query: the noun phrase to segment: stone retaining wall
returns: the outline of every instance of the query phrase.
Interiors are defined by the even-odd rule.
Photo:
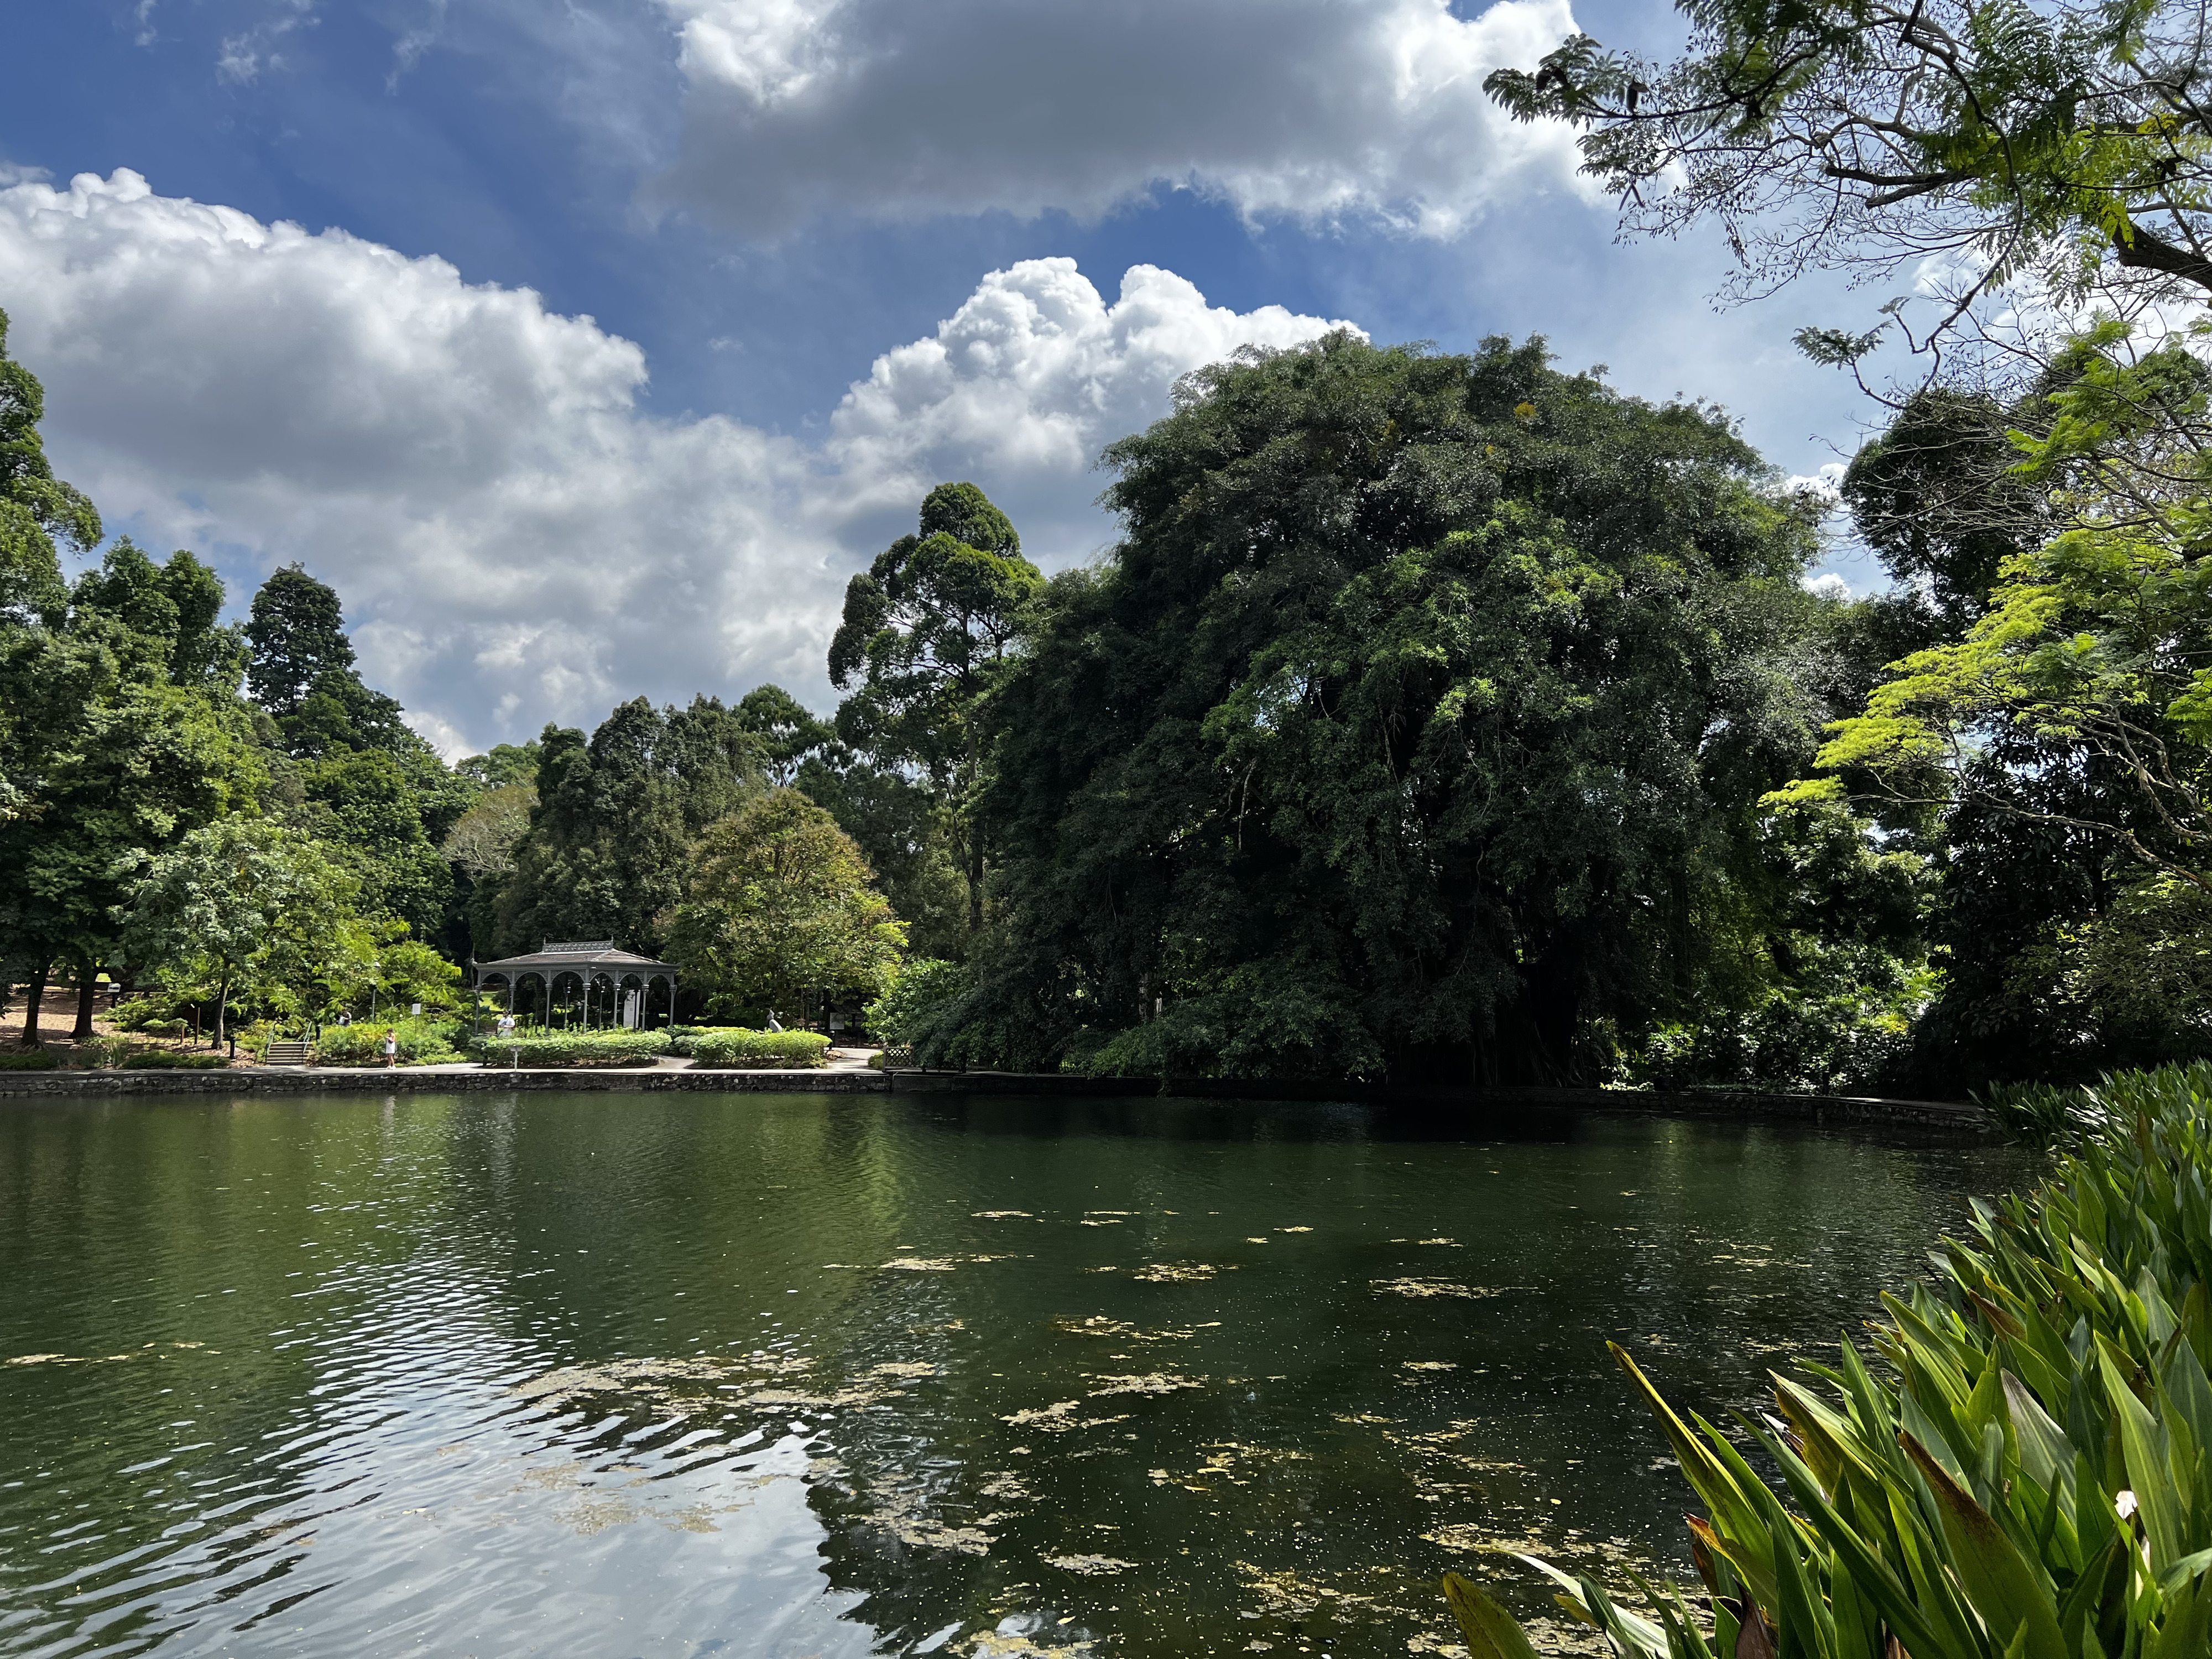
[[[1987,1127],[1979,1109],[1966,1103],[1881,1098],[1708,1091],[1666,1092],[1594,1088],[1425,1089],[1277,1080],[1118,1079],[992,1073],[551,1068],[447,1072],[338,1068],[0,1073],[0,1098],[36,1097],[50,1099],[140,1095],[198,1096],[437,1093],[495,1091],[933,1093],[937,1092],[1107,1097],[1146,1096],[1354,1102],[1493,1116],[1529,1110],[1631,1110],[1674,1115],[1900,1125],[1976,1134]]]
[[[1521,1109],[1648,1111],[1669,1115],[1900,1124],[1978,1133],[1987,1126],[1981,1109],[1967,1103],[1713,1091],[1670,1091],[1565,1087],[1474,1089],[1255,1079],[1153,1079],[1003,1073],[899,1071],[892,1074],[894,1092],[1030,1093],[1127,1097],[1133,1095],[1351,1102],[1492,1115]]]
[[[150,1095],[199,1096],[438,1093],[528,1091],[621,1092],[888,1092],[890,1085],[882,1073],[850,1071],[602,1070],[554,1068],[439,1072],[373,1068],[256,1069],[0,1073],[0,1098],[30,1096],[54,1098]]]

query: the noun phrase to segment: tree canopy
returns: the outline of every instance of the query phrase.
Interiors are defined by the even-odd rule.
[[[512,871],[482,883],[473,913],[487,955],[535,948],[545,939],[614,937],[633,948],[658,952],[666,943],[666,918],[685,895],[690,845],[702,830],[764,788],[763,741],[742,718],[715,698],[702,696],[684,708],[657,709],[643,697],[618,706],[587,739],[580,730],[547,726],[538,740],[535,804],[529,807],[527,826],[511,845]]]
[[[887,984],[905,944],[905,930],[878,891],[856,844],[824,811],[793,789],[764,792],[708,828],[691,849],[694,864],[687,895],[675,912],[670,942],[674,956],[717,1008],[759,1015],[790,1015],[810,989],[879,991]]]
[[[132,959],[149,966],[164,966],[205,987],[216,1005],[216,1041],[222,1041],[226,1012],[234,994],[265,1004],[301,1005],[311,982],[325,976],[347,945],[344,929],[358,886],[350,874],[308,837],[278,823],[234,813],[194,830],[149,864],[132,887],[127,937]]]
[[[1827,706],[1821,605],[1799,587],[1814,522],[1718,416],[1692,406],[1650,406],[1548,367],[1542,344],[1492,340],[1471,357],[1377,348],[1341,334],[1298,351],[1255,356],[1192,376],[1170,416],[1108,452],[1125,534],[1107,564],[1053,580],[1028,643],[989,702],[996,745],[988,805],[1002,846],[998,928],[969,996],[923,1038],[1032,1065],[1064,1053],[1103,1069],[1312,1073],[1490,1081],[1593,1079],[1710,981],[1716,954],[1761,951],[1755,802],[1807,757]]]
[[[0,614],[38,610],[58,600],[62,582],[57,546],[89,551],[103,538],[100,518],[91,501],[74,486],[54,477],[38,426],[44,414],[44,388],[30,370],[8,355],[9,318],[0,310]]]
[[[829,667],[832,684],[852,692],[837,710],[837,731],[849,744],[880,762],[914,769],[927,780],[960,843],[971,935],[982,928],[987,860],[985,836],[976,810],[985,774],[984,701],[1003,676],[1029,606],[1043,585],[1041,572],[1021,555],[1018,534],[1006,516],[971,483],[948,483],[933,489],[921,505],[918,533],[900,538],[848,586],[842,623],[830,646]]]
[[[1735,295],[1766,293],[1808,267],[1844,268],[1871,279],[1909,268],[1937,283],[1938,312],[1914,343],[1937,343],[1988,294],[2029,275],[2065,297],[2097,287],[2113,302],[2178,288],[2201,301],[2212,289],[2207,183],[2212,183],[2212,106],[2203,88],[2204,13],[2184,0],[1676,0],[1692,37],[1681,57],[1662,65],[1576,34],[1531,70],[1501,69],[1485,85],[1519,119],[1562,118],[1583,128],[1583,170],[1620,198],[1630,229],[1670,234],[1702,218],[1718,221],[1739,260]],[[1903,313],[1893,302],[1887,322],[1868,332],[1811,328],[1800,337],[1815,354],[1842,362],[1861,356]]]

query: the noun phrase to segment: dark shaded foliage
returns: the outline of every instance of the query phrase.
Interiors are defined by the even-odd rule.
[[[1057,577],[1037,607],[1029,646],[992,700],[996,768],[987,799],[1003,911],[970,992],[940,1010],[921,1046],[970,1060],[1158,1072],[1351,1073],[1463,1083],[1597,1079],[1658,1022],[1692,1009],[1729,954],[1756,950],[1764,923],[1755,802],[1807,758],[1834,669],[1821,605],[1799,587],[1812,528],[1723,420],[1695,406],[1650,406],[1549,368],[1542,344],[1492,340],[1472,357],[1379,349],[1340,335],[1304,350],[1242,360],[1191,377],[1172,416],[1108,452],[1126,534],[1108,566]]]

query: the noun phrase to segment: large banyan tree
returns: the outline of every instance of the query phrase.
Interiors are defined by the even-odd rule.
[[[1247,356],[1189,378],[1169,416],[1108,452],[1124,537],[1104,562],[1050,583],[1019,665],[994,697],[995,763],[986,805],[998,862],[991,936],[969,991],[924,1023],[924,1051],[984,1062],[1162,1074],[1334,1075],[1483,1084],[1594,1079],[1659,1021],[1691,1016],[1720,976],[1751,970],[1762,917],[1787,904],[1758,800],[1803,768],[1830,705],[1822,605],[1800,586],[1819,519],[1712,410],[1650,404],[1549,367],[1542,343],[1489,340],[1472,356],[1376,347],[1342,333],[1297,351]]]

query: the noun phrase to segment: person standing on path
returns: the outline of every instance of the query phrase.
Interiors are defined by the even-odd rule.
[[[386,1067],[391,1068],[396,1066],[397,1043],[396,1032],[388,1030],[382,1039],[382,1050]]]

